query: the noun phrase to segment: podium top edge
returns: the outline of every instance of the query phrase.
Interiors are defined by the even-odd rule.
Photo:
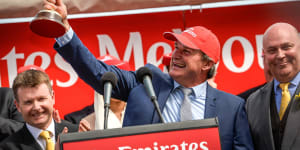
[[[209,119],[195,120],[181,122],[169,123],[161,123],[142,125],[125,127],[121,128],[110,129],[102,130],[96,130],[84,132],[77,132],[62,134],[60,134],[60,144],[71,142],[89,140],[95,139],[108,138],[124,136],[135,135],[151,133],[163,132],[181,130],[195,129],[208,128],[218,127],[218,119],[216,118],[207,118]]]

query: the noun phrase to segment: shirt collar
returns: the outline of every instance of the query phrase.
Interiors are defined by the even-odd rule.
[[[35,139],[38,139],[40,134],[43,130],[30,125],[31,124],[26,123],[26,125],[28,129]],[[50,131],[52,136],[55,136],[55,126],[53,118],[50,124],[46,130],[46,131]]]
[[[193,94],[194,92],[196,98],[199,97],[204,97],[204,98],[206,97],[207,81],[206,81],[202,83],[193,87],[192,86]],[[182,86],[174,80],[174,85],[173,90],[177,89],[178,88]]]
[[[298,72],[296,76],[290,81],[290,85],[295,86],[297,86],[299,84],[300,80],[300,72]],[[276,93],[277,91],[278,89],[279,91],[279,86],[280,82],[274,78],[274,88]]]

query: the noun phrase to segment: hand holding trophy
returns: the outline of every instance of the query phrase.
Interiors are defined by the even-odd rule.
[[[62,0],[44,0],[44,9],[38,12],[37,14],[31,22],[30,25],[30,29],[35,33],[41,36],[46,37],[52,38],[61,36],[69,29],[69,25],[67,19],[67,9]]]

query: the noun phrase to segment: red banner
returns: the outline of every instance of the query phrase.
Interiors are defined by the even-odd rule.
[[[107,138],[91,140],[82,141],[66,143],[63,144],[63,150],[81,150],[83,149],[88,150],[96,150],[97,148],[101,149],[118,150],[163,150],[167,149],[182,150],[199,150],[206,150],[210,149],[215,150],[220,150],[220,139],[218,130],[217,126],[212,128],[194,129],[183,130],[177,131],[173,131],[154,133],[125,136]]]
[[[128,15],[90,17],[70,19],[70,23],[72,27],[84,43],[96,57],[109,54],[130,62],[130,65],[136,69],[148,63],[152,63],[163,69],[161,63],[163,54],[171,52],[174,47],[173,43],[163,38],[162,33],[168,31],[181,32],[184,28],[198,25],[202,25],[212,30],[219,38],[222,48],[221,59],[219,63],[216,79],[219,89],[235,94],[239,93],[249,88],[256,86],[265,82],[262,66],[261,52],[262,44],[262,35],[267,27],[276,22],[289,22],[299,30],[300,18],[299,10],[300,6],[299,0],[292,2],[287,2],[263,4],[223,7],[217,7],[209,8],[204,6],[200,9],[182,10],[165,12],[147,13]],[[13,80],[17,73],[17,69],[22,66],[30,64],[34,64],[42,67],[49,75],[52,81],[55,92],[56,102],[55,106],[60,112],[61,116],[82,108],[85,106],[93,103],[94,95],[92,88],[83,82],[74,71],[56,52],[53,48],[54,39],[44,38],[34,34],[30,31],[28,22],[24,23],[1,23],[0,19],[0,84],[3,87],[8,87],[12,85]]]

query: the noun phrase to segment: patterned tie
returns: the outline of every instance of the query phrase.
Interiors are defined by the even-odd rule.
[[[279,115],[281,121],[283,117],[287,107],[291,99],[290,94],[288,89],[288,85],[291,83],[282,83],[278,86],[282,89],[282,95],[280,108]]]
[[[193,118],[192,114],[191,101],[189,97],[189,96],[192,92],[192,89],[186,88],[179,88],[183,91],[184,95],[184,99],[181,105],[180,113],[181,121],[192,120]]]
[[[51,138],[50,136],[50,132],[48,131],[43,131],[40,133],[40,137],[42,137],[46,142],[46,150],[54,150],[54,143]]]

